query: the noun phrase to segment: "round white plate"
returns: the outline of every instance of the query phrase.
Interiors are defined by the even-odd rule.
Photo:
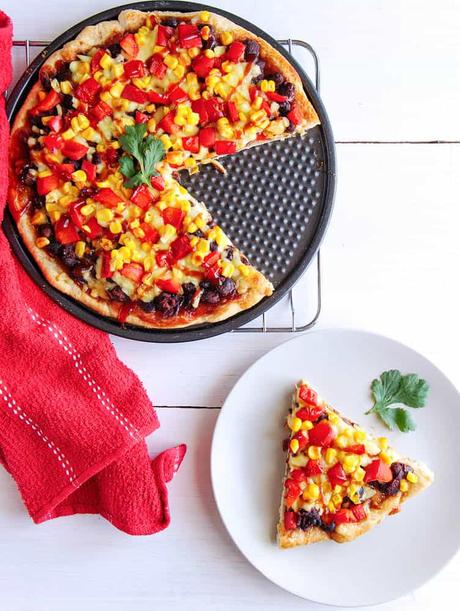
[[[458,437],[460,433],[460,401],[458,392],[445,376],[423,356],[391,339],[361,331],[332,329],[311,332],[279,346],[256,362],[239,380],[225,402],[217,423],[212,444],[211,467],[213,489],[220,514],[233,540],[249,561],[270,580],[294,594],[321,603],[342,606],[373,605],[397,598],[420,586],[437,572],[455,553],[460,545],[460,521],[457,516],[460,502]],[[387,517],[384,522],[359,539],[342,545],[329,541],[305,547],[281,550],[276,546],[275,535],[285,457],[282,447],[286,432],[283,426],[294,385],[302,377],[309,381],[327,401],[355,421],[381,435],[386,435],[401,453],[426,462],[435,471],[435,482],[431,487],[406,503],[399,514]],[[369,386],[372,380],[388,369],[399,369],[404,373],[416,373],[431,384],[426,408],[411,411],[418,429],[408,434],[387,431],[374,414],[365,417],[364,413],[371,405]]]

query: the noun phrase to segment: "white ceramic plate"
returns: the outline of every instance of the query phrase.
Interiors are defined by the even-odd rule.
[[[420,586],[436,573],[455,553],[460,545],[460,488],[458,484],[460,417],[459,394],[446,377],[422,355],[391,339],[360,331],[333,329],[312,332],[281,345],[257,361],[239,380],[226,400],[217,423],[212,446],[211,467],[214,493],[221,516],[233,540],[248,560],[270,580],[294,594],[321,603],[342,606],[372,605],[397,598]],[[399,514],[390,517],[367,534],[351,543],[340,545],[329,541],[306,547],[279,550],[275,542],[275,526],[277,521],[284,464],[282,441],[286,434],[283,425],[294,384],[304,376],[327,401],[360,424],[388,437],[402,453],[425,462],[435,471],[435,483],[426,491],[406,503]],[[431,387],[426,408],[411,411],[417,423],[417,431],[406,434],[387,431],[374,415],[364,416],[364,412],[371,406],[369,387],[372,380],[387,369],[399,369],[404,373],[416,373],[427,380]]]

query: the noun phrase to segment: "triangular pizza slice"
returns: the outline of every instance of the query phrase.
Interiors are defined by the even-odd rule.
[[[278,528],[278,544],[283,548],[305,545],[328,539],[341,543],[352,541],[376,525],[386,516],[398,512],[401,504],[430,485],[434,477],[431,471],[423,464],[401,456],[389,444],[387,438],[377,438],[343,416],[319,397],[306,382],[302,381],[296,387],[286,423],[291,432],[289,442]]]
[[[212,162],[218,157],[273,140],[302,134],[320,121],[305,94],[299,76],[284,57],[263,40],[221,16],[209,12],[181,13],[123,10],[117,20],[86,27],[76,38],[51,55],[40,69],[40,80],[35,84],[16,117],[11,136],[9,202],[24,241],[50,283],[101,314],[144,327],[178,327],[221,320],[250,307],[273,292],[272,284],[233,246],[205,208],[180,186],[170,172],[183,168],[195,173],[201,163]],[[158,147],[164,151],[164,161],[159,162]]]

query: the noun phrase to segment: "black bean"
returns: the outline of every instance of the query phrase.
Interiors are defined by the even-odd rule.
[[[32,200],[32,206],[34,210],[42,210],[45,206],[46,200],[45,196],[40,196],[37,194],[35,194]]]
[[[58,69],[58,70],[55,75],[56,78],[60,81],[71,80],[72,76],[72,74],[70,70],[69,64],[65,63]]]
[[[115,43],[107,47],[107,49],[112,58],[114,58],[118,56],[121,52],[121,47],[119,43]]]
[[[230,298],[235,294],[236,290],[236,285],[233,280],[229,278],[225,278],[222,283],[218,287],[218,291],[219,295],[223,298]]]
[[[96,165],[100,164],[102,160],[100,155],[98,152],[94,152],[92,155],[92,163]]]
[[[234,252],[234,248],[230,246],[231,247],[227,247],[223,253],[224,256],[230,261],[234,260],[233,259]]]
[[[245,52],[244,59],[247,61],[255,61],[259,57],[260,51],[260,47],[256,40],[248,39],[244,41],[245,47]]]
[[[180,296],[166,292],[163,292],[155,298],[155,309],[165,318],[169,318],[174,316],[178,313],[182,300]]]
[[[61,105],[66,109],[71,110],[74,108],[73,105],[73,96],[69,94],[64,94],[62,98]]]
[[[49,254],[55,257],[59,257],[61,252],[61,246],[59,242],[52,236],[49,237],[50,242],[47,246],[46,249]]]
[[[73,244],[68,244],[63,246],[60,255],[63,262],[66,266],[72,268],[79,264],[79,260],[75,253],[75,249]]]
[[[148,313],[153,312],[155,309],[155,305],[154,300],[146,302],[142,301],[139,301],[138,304],[141,308],[143,310]]]
[[[30,187],[34,185],[36,181],[35,176],[31,172],[31,170],[36,170],[35,166],[31,164],[26,164],[22,169],[19,175],[19,181],[25,185]]]
[[[321,518],[317,509],[313,509],[308,511],[301,509],[298,513],[298,518],[297,527],[303,530],[306,530],[312,527],[321,525]]]
[[[200,288],[204,289],[202,290],[207,290],[212,288],[213,285],[212,284],[209,280],[204,280],[200,282]]]
[[[80,193],[80,197],[84,198],[85,199],[89,198],[95,195],[97,190],[95,187],[85,187],[81,189]]]
[[[108,293],[111,300],[116,301],[122,302],[126,302],[130,301],[130,300],[129,296],[118,286],[116,286],[111,289],[107,290],[107,294]]]
[[[49,90],[51,87],[51,83],[50,85],[51,80],[49,75],[48,73],[44,71],[40,73],[40,81],[42,85],[42,86],[45,90]]]
[[[291,110],[291,104],[289,101],[285,101],[280,103],[278,113],[279,111],[280,116],[286,116]]]
[[[211,241],[209,245],[211,253],[212,252],[217,251],[218,247],[217,243],[213,240],[214,241]]]
[[[295,131],[296,127],[291,121],[289,125],[286,129],[287,132],[291,133]]]
[[[82,262],[74,266],[70,271],[70,276],[75,280],[81,282],[84,280],[84,273],[89,271],[91,267],[91,266],[86,264]]]
[[[393,477],[393,481],[385,483],[375,482],[371,482],[371,485],[387,496],[391,496],[395,494],[399,491],[401,481],[409,472],[414,470],[408,465],[400,462],[396,462],[391,465],[391,469]]]
[[[216,304],[220,303],[221,299],[220,295],[218,291],[219,290],[208,289],[203,292],[201,299],[202,302],[210,304]]]
[[[38,232],[40,236],[45,237],[49,239],[53,236],[53,229],[51,225],[52,224],[47,223],[46,224],[40,225],[39,224]]]
[[[278,93],[281,95],[285,96],[289,102],[293,101],[295,97],[295,87],[292,83],[288,82],[283,82],[278,88]]]
[[[202,230],[198,229],[197,228],[197,232],[196,230],[193,234],[190,235],[193,235],[199,238],[203,238],[204,236],[204,234]]]
[[[329,533],[334,531],[335,529],[335,522],[332,522],[326,523],[322,521],[321,522],[320,527],[324,532]]]
[[[178,21],[176,18],[172,17],[168,18],[167,18],[161,21],[161,25],[168,27],[176,28],[177,27],[179,22]]]
[[[284,81],[285,80],[283,75],[279,72],[275,72],[273,73],[268,74],[264,77],[268,80],[271,80],[275,82],[275,85],[277,89]]]
[[[254,63],[259,66],[260,70],[260,74],[252,79],[252,81],[255,85],[261,81],[265,78],[267,78],[264,76],[265,70],[265,61],[259,59]]]
[[[183,304],[182,302],[183,307],[187,308],[191,306],[196,291],[196,287],[194,283],[193,282],[190,282],[182,284],[183,298]]]

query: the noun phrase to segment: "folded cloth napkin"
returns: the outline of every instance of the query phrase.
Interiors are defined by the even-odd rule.
[[[14,257],[4,234],[0,231],[0,459],[15,480],[30,515],[36,523],[60,516],[78,513],[98,513],[120,529],[132,535],[152,534],[166,527],[170,521],[166,484],[174,475],[185,453],[185,445],[164,451],[152,462],[148,455],[144,437],[160,426],[156,414],[138,378],[118,360],[108,336],[78,321],[49,299],[24,272]],[[8,17],[0,11],[0,178],[0,214],[3,210],[6,194],[8,132],[3,95],[10,81],[12,25]]]

